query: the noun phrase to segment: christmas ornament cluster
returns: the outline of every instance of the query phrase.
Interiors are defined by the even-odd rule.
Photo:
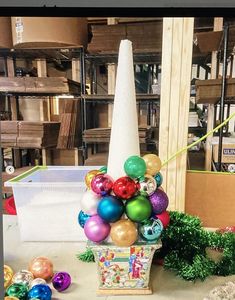
[[[142,157],[138,156],[130,156],[124,163],[124,169],[126,176],[121,177],[114,181],[107,173],[107,168],[103,167],[99,170],[92,170],[87,173],[85,177],[85,182],[87,187],[86,191],[81,199],[81,210],[78,215],[78,222],[83,229],[86,236],[91,242],[100,243],[111,238],[111,241],[116,245],[122,247],[128,247],[140,240],[148,242],[156,242],[159,238],[163,229],[169,224],[170,219],[169,214],[166,210],[169,202],[168,198],[161,186],[163,178],[160,172],[161,166],[161,161],[157,155],[153,154],[147,154]]]
[[[49,281],[51,281],[52,285],[58,292],[62,292],[70,286],[71,282],[71,276],[66,272],[53,272],[53,264],[48,258],[44,257],[36,257],[31,261],[29,265],[28,270],[21,270],[15,273],[13,271],[11,267],[7,265],[4,265],[4,280],[5,296],[4,300],[29,300],[34,299],[47,300],[51,300],[52,294],[52,290],[49,285]]]

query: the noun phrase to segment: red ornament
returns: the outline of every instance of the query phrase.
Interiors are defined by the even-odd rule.
[[[134,196],[135,194],[139,189],[139,183],[137,183],[129,177],[127,176],[123,177],[122,177],[116,180],[113,185],[113,190],[114,194],[118,197],[126,200]]]
[[[168,212],[166,211],[165,211],[160,214],[156,215],[156,219],[157,217],[162,223],[164,228],[166,228],[168,225],[170,221],[170,216]]]
[[[98,174],[94,176],[91,182],[91,188],[93,192],[99,195],[104,196],[107,194],[109,194],[111,192],[113,185],[113,181],[111,177],[106,174]]]

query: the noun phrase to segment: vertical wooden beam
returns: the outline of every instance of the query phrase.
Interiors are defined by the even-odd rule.
[[[211,135],[207,138],[206,142],[206,146],[205,151],[206,151],[205,156],[205,170],[210,171],[211,171],[212,153],[212,147],[211,145],[212,137]],[[207,132],[211,131],[213,129],[214,123],[214,116],[215,112],[214,105],[208,105],[208,109],[207,128]],[[215,79],[217,76],[217,51],[213,51],[212,53],[211,64],[211,79]],[[214,18],[214,31],[219,31],[223,29],[223,18]]]
[[[117,64],[109,64],[108,67],[108,94],[114,94],[115,92],[116,71],[117,66],[115,65]],[[111,127],[112,123],[112,122],[113,104],[108,104],[108,127]],[[118,19],[116,18],[108,18],[107,21],[108,25],[113,25],[118,24]]]
[[[76,58],[73,58],[72,61],[72,80],[76,81],[80,83],[81,81],[80,74],[81,66],[80,59]]]
[[[50,120],[50,101],[48,96],[48,99],[45,101],[44,99],[40,100],[40,120],[43,121]],[[46,59],[38,59],[36,60],[37,68],[38,77],[47,77],[47,68]]]
[[[193,28],[194,18],[164,18],[163,21],[162,71],[161,92],[160,117],[159,150],[159,155],[162,161],[164,161],[183,147],[187,145],[188,122],[190,93],[190,87],[192,60]],[[186,154],[178,157],[167,164],[161,171],[164,178],[164,182],[163,187],[168,195],[170,201],[169,208],[171,210],[178,209],[184,212],[185,192],[186,160]]]

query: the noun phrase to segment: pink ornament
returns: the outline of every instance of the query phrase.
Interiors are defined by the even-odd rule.
[[[93,242],[99,243],[106,239],[108,236],[110,232],[111,227],[109,223],[107,223],[98,215],[94,215],[89,218],[85,224],[84,228],[84,232],[87,238]]]
[[[168,225],[170,221],[170,216],[168,212],[169,211],[165,211],[160,214],[156,215],[156,219],[157,217],[162,223],[164,228],[166,228]]]
[[[93,192],[99,195],[103,196],[111,192],[113,185],[113,181],[111,177],[106,174],[99,174],[95,176],[94,176],[91,182],[91,188]]]

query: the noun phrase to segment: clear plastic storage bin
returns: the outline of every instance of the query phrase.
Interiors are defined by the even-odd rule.
[[[73,166],[69,167],[57,166],[36,166],[30,170],[6,182],[6,186],[12,187],[15,201],[21,238],[24,241],[87,241],[83,231],[78,222],[78,214],[80,210],[80,200],[86,189],[84,180],[87,172],[91,170],[101,168],[96,166],[82,167]]]

